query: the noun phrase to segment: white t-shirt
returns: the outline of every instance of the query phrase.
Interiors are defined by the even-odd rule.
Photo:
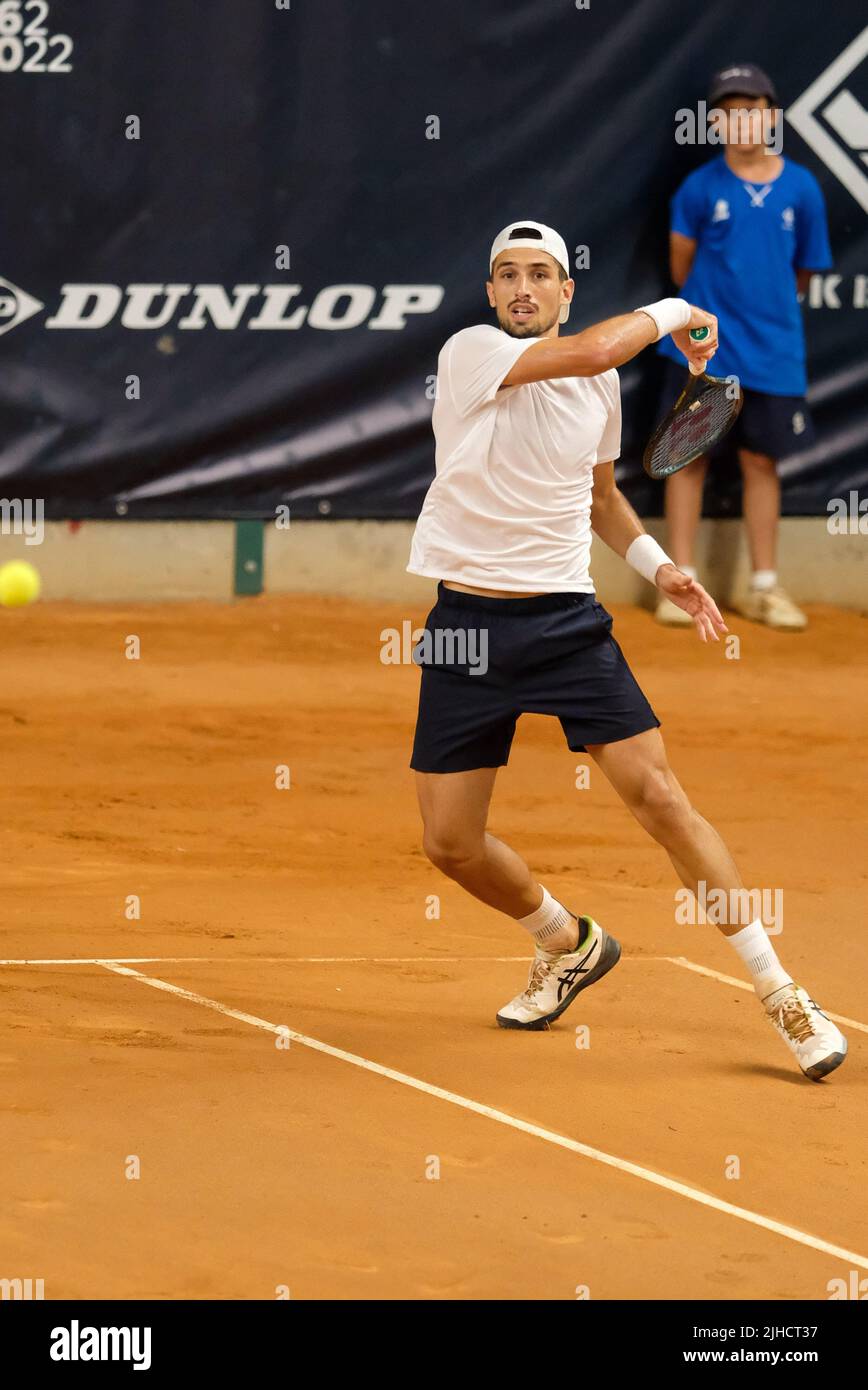
[[[438,358],[437,393],[432,420],[435,437],[436,476],[428,491],[413,535],[409,572],[483,588],[535,592],[595,592],[588,568],[591,539],[590,514],[594,464],[619,458],[621,423],[619,379],[614,368],[596,377],[562,378],[497,389],[515,362],[538,338],[516,339],[493,325],[478,325],[460,331],[447,341]]]

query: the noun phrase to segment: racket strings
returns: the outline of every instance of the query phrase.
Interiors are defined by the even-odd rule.
[[[741,395],[733,397],[728,383],[707,380],[699,383],[693,392],[687,393],[677,404],[668,420],[653,441],[645,462],[648,470],[653,477],[662,477],[683,467],[717,443],[731,427],[740,412]]]

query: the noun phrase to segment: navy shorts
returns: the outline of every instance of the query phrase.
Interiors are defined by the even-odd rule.
[[[426,620],[425,633],[414,650],[414,660],[422,668],[420,698],[411,767],[419,772],[446,773],[506,765],[519,716],[524,713],[552,715],[559,719],[571,751],[584,751],[587,744],[614,743],[660,725],[611,633],[613,619],[592,594],[558,593],[518,599],[500,599],[454,591],[439,585],[437,602]]]
[[[734,446],[765,455],[775,460],[793,455],[816,442],[813,424],[805,397],[777,396],[742,387],[744,399],[742,410],[731,432],[708,453],[713,460],[726,455]],[[681,365],[665,357],[658,423],[673,405],[684,386],[688,371],[686,363]],[[713,358],[708,371],[714,375]]]

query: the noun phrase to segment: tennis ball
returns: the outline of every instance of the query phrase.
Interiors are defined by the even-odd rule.
[[[35,567],[26,561],[11,561],[0,567],[0,605],[7,607],[17,607],[27,605],[38,598],[41,588],[41,582],[39,574]]]

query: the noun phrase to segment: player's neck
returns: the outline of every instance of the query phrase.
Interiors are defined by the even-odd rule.
[[[729,169],[738,177],[754,181],[766,182],[775,180],[783,169],[783,162],[780,157],[760,146],[743,149],[736,147],[727,147],[723,153]]]

